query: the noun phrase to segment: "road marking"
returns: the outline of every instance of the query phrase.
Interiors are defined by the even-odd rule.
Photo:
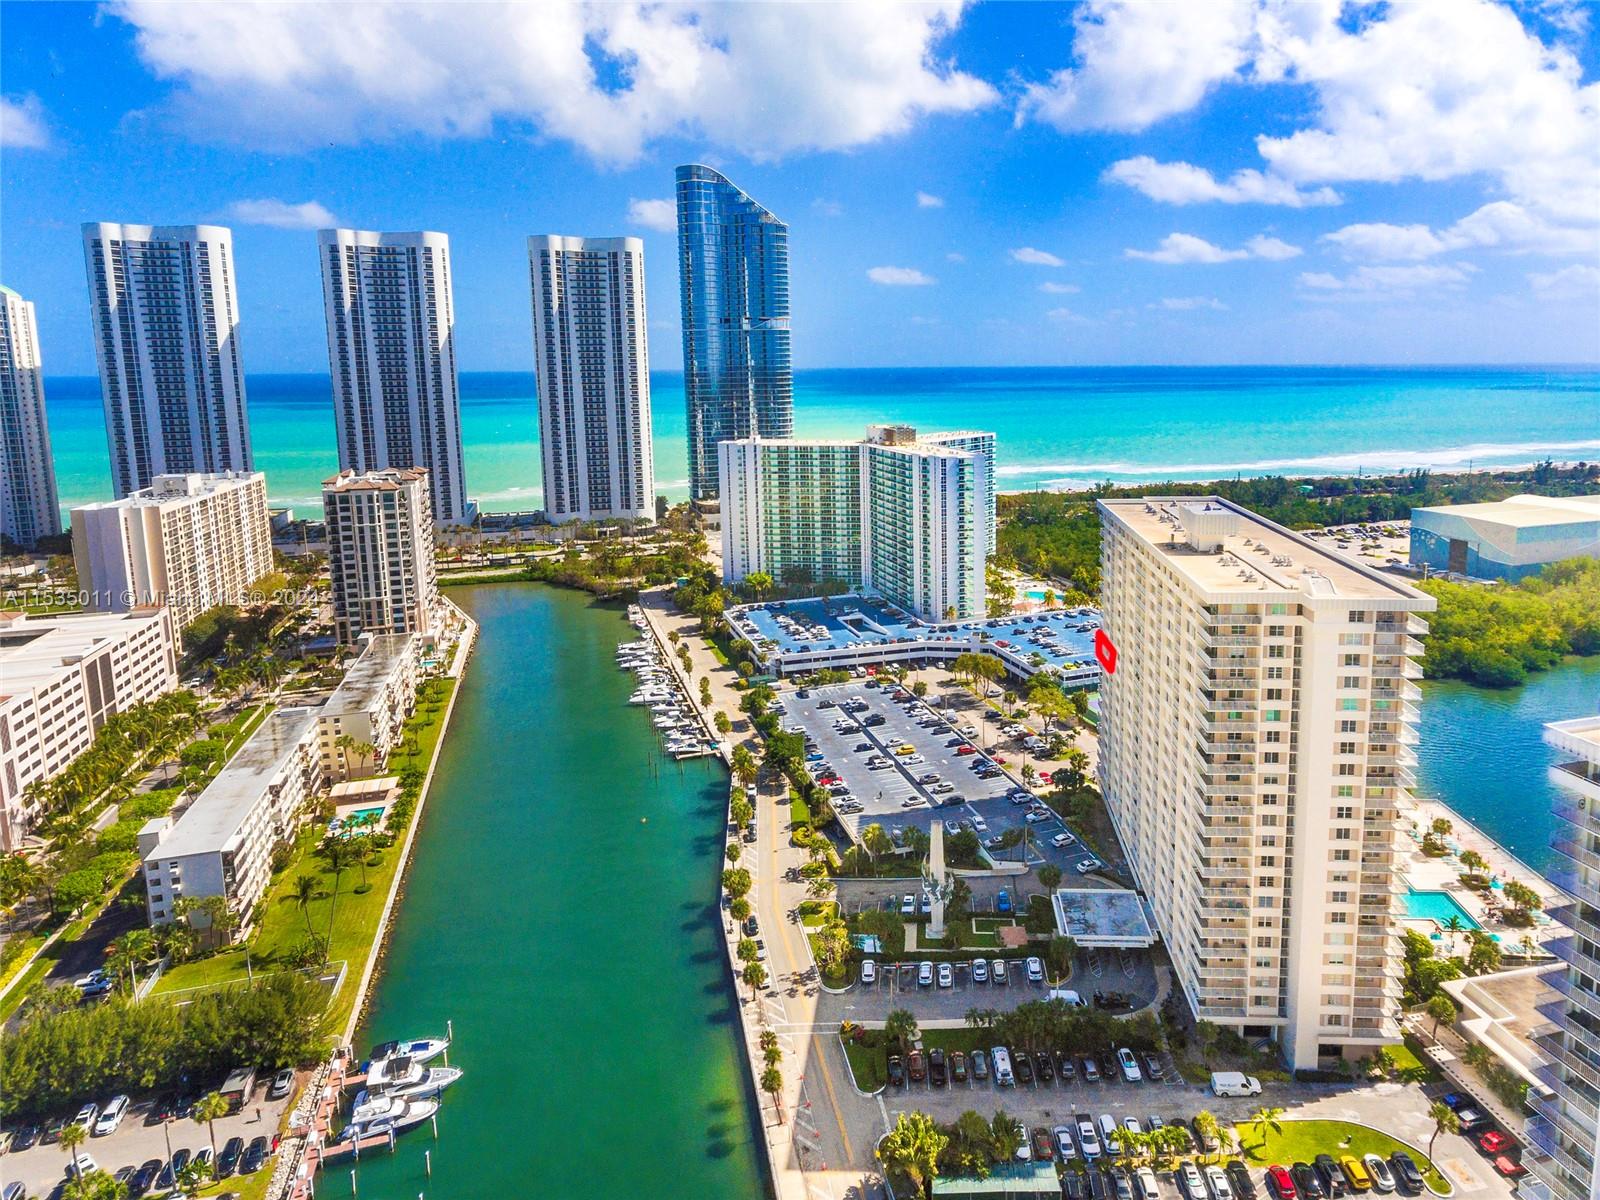
[[[838,1102],[827,1061],[828,1042],[826,1036],[819,1033],[813,1035],[813,1040],[819,1043],[818,1049],[819,1053],[818,1062],[830,1105],[834,1113],[846,1159],[853,1162],[854,1153],[843,1116]]]

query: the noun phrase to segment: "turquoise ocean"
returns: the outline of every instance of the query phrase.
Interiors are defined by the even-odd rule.
[[[852,436],[872,422],[905,422],[925,429],[982,428],[997,433],[1002,490],[1087,486],[1108,478],[1121,482],[1212,479],[1241,474],[1338,474],[1429,467],[1440,470],[1600,458],[1600,372],[1593,368],[961,368],[808,370],[795,373],[796,432],[803,436]],[[461,376],[463,438],[468,492],[487,511],[533,510],[541,506],[533,374],[467,372]],[[247,390],[256,468],[266,471],[272,500],[308,513],[320,507],[320,481],[337,468],[329,379],[324,375],[251,375]],[[110,497],[110,479],[98,381],[91,377],[55,377],[45,383],[60,495],[64,506]],[[677,501],[688,493],[682,374],[658,373],[651,377],[657,490]]]

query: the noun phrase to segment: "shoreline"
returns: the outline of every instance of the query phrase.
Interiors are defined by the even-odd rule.
[[[1468,476],[1508,476],[1530,471],[1546,460],[1537,460],[1464,469],[1440,468],[1425,464],[1346,469],[1324,468],[1319,470],[1279,469],[1259,464],[1239,464],[1232,475],[1179,469],[1177,474],[1154,478],[1161,468],[1132,472],[1121,478],[1112,473],[1094,482],[1068,482],[1030,487],[997,488],[996,496],[1017,497],[1041,493],[1058,494],[1088,494],[1108,482],[1113,488],[1162,487],[1178,485],[1196,486],[1255,478],[1279,478],[1291,480],[1350,479],[1374,480],[1398,477],[1420,468],[1443,477]],[[1573,469],[1582,459],[1551,460],[1556,469]],[[1071,474],[1086,475],[1096,470],[1093,464],[1075,464]],[[1050,471],[1049,467],[1030,468],[1019,464],[1015,473],[1026,471],[1043,474]],[[1381,450],[1373,452],[1374,456],[1385,456],[1403,452]],[[1418,457],[1427,457],[1428,451],[1417,451]]]

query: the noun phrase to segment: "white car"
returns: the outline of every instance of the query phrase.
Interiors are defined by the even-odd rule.
[[[107,1103],[92,1127],[92,1136],[105,1136],[114,1132],[120,1124],[131,1102],[129,1096],[120,1093]]]
[[[1120,1070],[1126,1082],[1139,1082],[1142,1078],[1142,1074],[1136,1058],[1131,1050],[1125,1047],[1117,1049],[1116,1053]]]
[[[1212,1196],[1213,1200],[1234,1200],[1234,1195],[1226,1174],[1219,1166],[1211,1165],[1204,1169],[1205,1178]]]
[[[1090,857],[1079,861],[1075,866],[1075,870],[1081,874],[1087,874],[1096,870],[1100,869],[1102,864],[1095,858]]]
[[[900,911],[902,915],[914,915],[916,911],[916,897],[912,894],[907,893],[903,896],[900,907]]]
[[[81,1108],[71,1123],[83,1126],[87,1132],[92,1128],[99,1114],[98,1104],[90,1103]]]
[[[1053,1128],[1052,1132],[1056,1147],[1057,1153],[1062,1162],[1066,1162],[1077,1156],[1071,1128],[1065,1125],[1058,1125]]]
[[[1157,1177],[1153,1169],[1148,1166],[1137,1168],[1135,1174],[1136,1200],[1160,1200],[1160,1194]]]
[[[1030,982],[1042,982],[1044,977],[1042,962],[1039,957],[1028,957],[1025,964],[1027,977]]]
[[[940,962],[937,969],[938,983],[939,988],[951,988],[953,984],[953,969],[950,963]]]
[[[991,966],[994,982],[1002,984],[1007,982],[1007,969],[1005,959],[998,959],[992,960]]]
[[[1074,840],[1073,836],[1069,833],[1064,832],[1054,836],[1051,840],[1051,845],[1056,848],[1061,848],[1070,845]]]
[[[861,961],[860,974],[860,982],[865,985],[875,984],[877,977],[877,967],[874,959],[865,959]]]
[[[1091,1161],[1099,1157],[1103,1151],[1093,1121],[1086,1118],[1077,1122],[1078,1136],[1084,1159]]]
[[[930,986],[933,982],[933,962],[925,960],[919,964],[918,971],[918,982],[919,986]]]
[[[985,960],[977,959],[972,961],[971,972],[971,978],[974,983],[987,983],[989,976],[988,966]]]
[[[1032,824],[1044,822],[1050,818],[1050,814],[1034,808],[1027,813],[1025,819],[1027,823]]]

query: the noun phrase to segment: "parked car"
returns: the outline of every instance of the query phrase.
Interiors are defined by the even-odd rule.
[[[1304,1162],[1297,1162],[1289,1169],[1299,1195],[1305,1200],[1325,1200],[1327,1192],[1311,1165]]]
[[[1107,1155],[1114,1157],[1121,1155],[1120,1127],[1115,1119],[1109,1114],[1102,1113],[1098,1119],[1098,1125],[1102,1141]]]
[[[913,1082],[923,1082],[927,1077],[927,1065],[923,1053],[920,1049],[914,1049],[909,1053],[907,1066],[909,1077]]]
[[[86,1132],[92,1129],[99,1115],[98,1104],[90,1103],[83,1106],[69,1123],[83,1126]]]
[[[860,982],[864,985],[871,986],[877,982],[877,966],[875,960],[868,958],[861,961],[860,968]]]
[[[1508,1155],[1498,1155],[1491,1161],[1497,1173],[1504,1177],[1514,1179],[1526,1174],[1526,1168],[1516,1159]]]
[[[950,1070],[951,1078],[954,1083],[967,1083],[968,1075],[967,1059],[964,1052],[957,1050],[950,1055]]]
[[[191,1155],[189,1150],[181,1148],[174,1152],[170,1160],[161,1168],[154,1185],[157,1191],[164,1193],[170,1192],[176,1187],[179,1175],[185,1168],[190,1160]]]
[[[117,1129],[131,1105],[131,1098],[125,1094],[119,1094],[111,1099],[94,1122],[92,1128],[92,1136],[107,1136]]]
[[[1031,1061],[1026,1051],[1018,1051],[1012,1055],[1012,1063],[1016,1078],[1019,1085],[1031,1085],[1034,1081],[1034,1076]]]
[[[901,915],[915,915],[916,909],[916,898],[914,894],[907,893],[903,895],[900,907],[900,911]]]
[[[1134,1186],[1129,1172],[1121,1166],[1113,1166],[1107,1173],[1111,1181],[1114,1200],[1134,1200]]]
[[[1404,1151],[1396,1151],[1390,1154],[1388,1161],[1395,1179],[1397,1190],[1409,1195],[1419,1195],[1424,1190],[1424,1180],[1419,1168],[1409,1154]]]
[[[1283,1166],[1274,1164],[1268,1167],[1265,1176],[1268,1189],[1277,1200],[1297,1200],[1298,1194],[1291,1173]]]
[[[1084,1159],[1091,1162],[1099,1157],[1103,1151],[1094,1123],[1087,1113],[1078,1113],[1075,1119],[1079,1142]]]
[[[1036,1159],[1043,1162],[1051,1162],[1054,1156],[1054,1143],[1051,1131],[1041,1125],[1032,1130],[1032,1144],[1033,1154]]]
[[[1039,1051],[1034,1053],[1034,1065],[1036,1075],[1040,1083],[1051,1083],[1054,1079],[1054,1069],[1050,1053],[1043,1051]]]
[[[980,1082],[988,1080],[988,1057],[983,1049],[975,1049],[971,1055],[971,1068],[973,1079]]]
[[[1337,1163],[1332,1156],[1324,1153],[1316,1156],[1312,1165],[1318,1180],[1328,1196],[1337,1200],[1345,1195],[1347,1190],[1346,1183]]]
[[[948,1065],[946,1053],[942,1048],[933,1048],[929,1054],[929,1078],[932,1086],[943,1087],[948,1083]]]
[[[1042,982],[1044,977],[1042,959],[1030,955],[1026,960],[1025,964],[1027,977],[1030,982]]]
[[[1116,1054],[1119,1068],[1124,1079],[1128,1082],[1140,1082],[1143,1077],[1136,1057],[1131,1049],[1125,1048],[1118,1048]]]
[[[953,987],[953,966],[947,962],[940,962],[937,967],[937,982],[939,987],[947,989]]]
[[[163,1170],[163,1163],[157,1159],[151,1159],[144,1162],[133,1174],[128,1181],[128,1187],[131,1195],[138,1196],[150,1190],[156,1183]]]
[[[1248,1169],[1242,1160],[1236,1158],[1228,1161],[1224,1168],[1234,1195],[1241,1200],[1256,1200],[1257,1189]]]
[[[902,1087],[905,1083],[905,1073],[903,1063],[899,1055],[890,1055],[887,1060],[887,1081],[891,1086]]]
[[[1176,1180],[1185,1200],[1211,1200],[1206,1191],[1204,1180],[1198,1167],[1191,1161],[1185,1160],[1176,1173]]]
[[[1350,1189],[1358,1194],[1372,1190],[1372,1182],[1361,1161],[1351,1154],[1341,1155],[1338,1161],[1340,1170]]]
[[[242,1158],[240,1170],[242,1174],[252,1174],[262,1167],[268,1154],[268,1142],[264,1136],[256,1136],[249,1144]]]
[[[38,1144],[42,1131],[40,1126],[36,1123],[27,1123],[17,1128],[12,1141],[12,1149],[18,1151],[29,1149]]]
[[[1477,1139],[1478,1147],[1491,1157],[1505,1152],[1515,1145],[1514,1139],[1500,1129],[1490,1129],[1480,1135]]]
[[[1396,1183],[1389,1166],[1381,1156],[1370,1152],[1362,1157],[1362,1161],[1372,1179],[1373,1188],[1380,1193],[1388,1194],[1396,1191]]]
[[[1083,1075],[1086,1082],[1092,1083],[1100,1081],[1100,1072],[1094,1058],[1086,1055],[1082,1060]]]
[[[1164,1080],[1165,1072],[1159,1055],[1153,1052],[1149,1052],[1144,1055],[1145,1073],[1151,1080],[1159,1082]]]
[[[218,1156],[216,1168],[216,1174],[218,1178],[226,1178],[234,1174],[238,1168],[244,1149],[244,1140],[240,1137],[236,1136],[229,1139]]]
[[[1064,1125],[1056,1125],[1052,1131],[1057,1155],[1062,1162],[1066,1162],[1076,1156],[1076,1147],[1074,1142],[1071,1127]]]
[[[1066,1051],[1058,1051],[1056,1057],[1056,1066],[1057,1074],[1063,1082],[1072,1082],[1076,1076],[1076,1065],[1074,1060]]]
[[[1052,837],[1051,841],[1051,845],[1056,848],[1061,848],[1071,844],[1074,840],[1071,834],[1063,832]]]
[[[1213,1200],[1234,1200],[1231,1186],[1224,1170],[1215,1165],[1209,1165],[1204,1168],[1204,1174],[1208,1190]]]
[[[933,982],[933,963],[929,960],[923,960],[918,967],[918,982],[919,986],[931,986]]]
[[[1100,868],[1101,864],[1096,858],[1090,857],[1077,862],[1074,869],[1080,874],[1088,874]]]
[[[1150,1166],[1142,1166],[1134,1172],[1134,1179],[1136,1187],[1136,1200],[1160,1200],[1160,1193],[1156,1174]]]
[[[1012,902],[1008,892],[1006,890],[1002,890],[997,893],[996,902],[996,911],[1000,914],[1008,914],[1012,912]]]
[[[1007,982],[1007,968],[1005,959],[992,959],[991,970],[994,982],[998,984],[1003,984]]]
[[[988,983],[989,974],[988,965],[984,959],[974,959],[971,965],[971,979],[973,983]]]

